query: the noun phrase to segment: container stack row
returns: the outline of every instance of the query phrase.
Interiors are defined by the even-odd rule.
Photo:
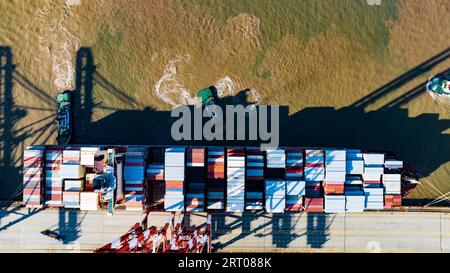
[[[347,175],[362,175],[364,172],[364,161],[362,152],[360,150],[356,150],[352,149],[353,150],[346,150],[346,171]]]
[[[281,213],[285,211],[286,187],[286,181],[279,179],[265,179],[265,206],[266,212],[273,213]]]
[[[285,174],[286,180],[286,202],[285,211],[290,211],[295,212],[303,210],[303,199],[306,193],[306,184],[303,178],[304,161],[303,156],[304,150],[300,149],[291,148],[286,150],[286,168]]]
[[[44,179],[44,151],[45,147],[39,146],[31,146],[24,150],[23,161],[23,202],[26,207],[42,207],[43,204],[42,199],[42,186]]]
[[[146,170],[146,178],[147,192],[149,199],[147,203],[154,209],[163,210],[165,190],[164,162],[165,154],[165,148],[155,148],[150,149],[148,162]]]
[[[226,212],[243,212],[245,209],[245,150],[242,148],[228,148],[227,151],[227,189]]]
[[[350,185],[345,187],[345,203],[346,201],[345,210],[347,212],[363,212],[365,208],[365,201],[366,197],[363,190],[362,189],[361,185],[357,186],[358,185]]]
[[[225,191],[226,187],[225,176],[225,152],[223,147],[209,147],[207,154],[207,176],[208,180],[207,187],[207,209],[214,210],[221,210],[225,208]]]
[[[384,166],[384,173],[382,179],[383,186],[384,188],[385,208],[389,208],[401,206],[402,202],[401,187],[401,173],[403,166],[403,162],[398,160],[392,159],[385,159]]]
[[[72,148],[63,150],[63,161],[60,167],[60,173],[63,180],[63,203],[65,208],[73,208],[80,209],[80,193],[84,185],[85,167],[81,165],[81,152],[79,148]]]
[[[247,148],[246,159],[246,173],[245,192],[246,190],[245,209],[248,210],[262,210],[264,206],[264,153],[260,149],[256,148]]]
[[[323,212],[324,199],[322,193],[322,183],[324,180],[325,175],[324,162],[324,151],[319,149],[306,149],[305,152],[305,170],[304,168],[306,188],[305,193],[305,210],[308,212]]]
[[[164,170],[166,186],[164,200],[164,206],[166,211],[184,211],[184,192],[185,170],[185,148],[167,148],[165,152],[165,168]]]
[[[324,211],[327,213],[342,213],[346,211],[346,196],[344,195],[329,195],[325,194],[324,197],[324,206],[325,204]]]
[[[375,185],[380,185],[381,181],[381,176],[384,172],[384,166],[383,168],[384,160],[384,154],[380,153],[363,153],[364,165],[364,171],[362,175],[363,179],[363,183],[365,186],[368,185],[374,185],[371,187],[375,187]]]
[[[187,148],[186,153],[186,166],[187,178],[186,207],[186,211],[195,212],[201,212],[205,210],[205,196],[206,182],[205,153],[205,148]]]
[[[45,154],[45,195],[44,197],[45,201],[45,205],[52,207],[63,207],[63,180],[61,174],[61,167],[63,160],[63,150],[56,149],[54,150],[47,150]]]
[[[95,173],[94,169],[95,163],[95,158],[96,154],[100,151],[100,147],[82,147],[80,150],[80,162],[85,168],[85,175],[83,191],[80,194],[80,210],[85,211],[94,211],[98,209],[99,201],[99,194],[96,192],[94,192],[93,185],[93,181],[95,177]]]
[[[287,149],[286,152],[286,167],[285,176],[287,180],[302,180],[304,179],[303,175],[304,165],[303,154],[304,150],[300,149]]]
[[[297,180],[287,180],[286,183],[286,201],[285,210],[295,212],[304,210],[303,209],[303,199],[306,193],[306,185],[305,181]]]
[[[357,212],[401,206],[403,162],[390,158],[385,158],[385,153],[356,150],[332,149],[313,149],[291,148],[262,151],[257,148],[245,148],[203,147],[191,148],[180,147],[162,148],[138,146],[118,147],[114,174],[118,177],[118,196],[125,196],[125,205],[127,210],[140,210],[151,203],[157,203],[160,210],[201,212],[207,210],[224,210],[228,212],[241,212],[247,210],[264,210],[275,213],[286,211],[294,212],[299,211],[335,213],[346,212]],[[106,154],[98,147],[61,147],[57,146],[43,147],[37,146],[24,150],[24,203],[30,206],[61,206],[86,210],[94,210],[98,205],[98,194],[93,191],[93,182],[97,172],[105,167],[110,151]]]
[[[124,170],[123,174],[125,186],[124,190],[125,196],[125,204],[126,210],[135,211],[141,211],[143,202],[143,188],[144,176],[145,160],[146,154],[145,150],[139,147],[130,147],[125,151]]]
[[[364,165],[364,172],[362,176],[363,180],[363,185],[366,198],[365,201],[365,209],[373,210],[380,209],[384,209],[384,189],[381,183],[381,178],[384,172],[384,166],[385,155],[382,153],[370,153],[367,152],[363,153]]]
[[[325,174],[324,189],[324,193],[328,195],[340,195],[344,194],[344,188],[346,177],[346,150],[325,150]],[[329,200],[335,200],[334,198]]]
[[[273,150],[268,150],[266,151],[267,163],[266,167],[268,168],[285,169],[286,165],[286,155],[284,150],[282,149],[275,149]]]

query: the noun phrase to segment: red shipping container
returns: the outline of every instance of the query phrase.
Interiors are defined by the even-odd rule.
[[[166,185],[165,183],[166,188],[183,188],[183,183],[184,185],[183,181],[166,181]]]
[[[293,167],[286,167],[286,172],[288,173],[303,174],[303,167],[299,166],[295,166]]]
[[[21,202],[27,207],[33,207],[37,206],[38,207],[42,207],[43,205],[39,202],[33,202],[30,201],[26,202]]]
[[[345,189],[344,183],[337,183],[329,182],[325,182],[324,185],[324,190],[325,194],[343,194],[344,192],[344,187]]]
[[[146,179],[149,180],[164,180],[164,176],[162,172],[157,174],[153,173],[146,173]]]
[[[305,198],[305,207],[307,212],[323,212],[323,208],[324,202],[323,198]]]
[[[245,150],[242,148],[228,148],[227,151],[227,156],[245,156]]]
[[[39,188],[24,188],[23,191],[23,195],[40,195],[41,193],[41,189]]]
[[[51,201],[58,200],[62,200],[62,193],[60,194],[45,194],[45,199],[48,200],[53,200]]]
[[[308,163],[307,162],[306,167],[313,168],[322,167],[325,165],[322,163]]]
[[[43,181],[29,181],[25,180],[24,183],[24,187],[27,188],[31,188],[40,187],[42,182]]]
[[[302,211],[303,209],[303,204],[297,204],[293,205],[286,205],[285,207],[285,211],[293,211],[291,212],[298,211]]]
[[[187,163],[204,163],[205,155],[205,149],[203,148],[187,148]]]

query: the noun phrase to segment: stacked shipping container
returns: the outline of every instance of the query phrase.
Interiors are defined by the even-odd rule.
[[[60,173],[63,180],[63,185],[64,189],[63,194],[63,201],[64,207],[69,208],[80,208],[80,193],[82,189],[84,181],[85,172],[85,168],[81,164],[81,153],[79,148],[71,148],[63,150],[63,163],[60,167]]]
[[[305,196],[306,190],[305,192],[306,186],[305,181],[297,180],[287,180],[286,183],[286,203],[285,210],[288,211],[301,211],[303,208],[303,197]]]
[[[94,192],[81,192],[80,195],[80,210],[85,211],[96,211],[98,207],[99,200],[98,199],[98,193]]]
[[[286,149],[286,171],[285,176],[287,180],[286,183],[286,211],[301,211],[303,208],[303,198],[306,192],[306,184],[303,180],[303,175],[304,163],[303,156],[304,150],[291,148],[292,149]]]
[[[380,185],[381,179],[381,175],[383,174],[384,154],[378,153],[363,153],[364,165],[364,172],[362,176],[364,185]]]
[[[226,211],[231,212],[243,212],[245,208],[245,150],[242,148],[228,148],[227,151],[227,200]]]
[[[185,161],[185,148],[167,148],[165,152],[165,167],[164,171],[166,183],[166,190],[164,198],[164,206],[166,211],[184,211],[184,185],[185,175],[184,171]]]
[[[390,208],[394,207],[401,206],[401,202],[402,198],[401,193],[401,170],[403,167],[403,162],[398,160],[390,159],[385,159],[384,166],[384,173],[382,177],[382,181],[384,189],[384,208]]]
[[[186,211],[196,212],[200,212],[204,211],[205,207],[205,198],[206,180],[205,157],[205,148],[187,148],[186,154],[187,154],[186,166],[187,178],[186,208]]]
[[[303,180],[303,176],[304,164],[303,156],[304,150],[300,149],[295,149],[291,148],[286,150],[286,169],[285,178],[289,180]]]
[[[45,205],[52,207],[59,207],[63,206],[63,181],[61,175],[61,167],[63,160],[63,151],[58,149],[53,150],[47,150],[45,154],[46,161],[45,164]]]
[[[42,186],[44,179],[44,172],[43,168],[44,164],[44,153],[45,147],[39,146],[31,146],[24,150],[23,167],[23,202],[26,207],[42,207]]]
[[[207,162],[208,166],[208,172],[207,176],[208,180],[207,187],[207,209],[217,209],[221,210],[225,208],[225,190],[226,184],[224,180],[225,176],[225,155],[223,147],[209,147],[208,150]]]
[[[344,194],[344,186],[346,178],[346,150],[325,150],[325,173],[324,190],[325,194]]]
[[[149,160],[149,164],[147,166],[146,173],[147,193],[149,198],[147,202],[153,209],[157,209],[159,210],[164,209],[165,182],[164,172],[164,168],[165,148],[150,148]]]
[[[146,154],[145,149],[138,147],[129,147],[125,153],[124,169],[125,193],[125,202],[126,210],[138,211],[142,210],[143,196],[143,184],[144,178],[145,158]]]
[[[246,192],[245,209],[250,210],[262,210],[264,207],[264,154],[260,149],[256,148],[247,148],[246,161],[246,175],[245,190]]]
[[[317,182],[324,181],[324,177],[325,173],[324,168],[324,155],[323,150],[317,150],[307,149],[305,152],[306,161],[305,172],[305,181],[312,181]]]
[[[382,209],[401,205],[402,161],[386,159],[384,153],[370,153],[357,150],[341,150],[331,149],[325,150],[309,149],[305,151],[299,148],[268,150],[265,158],[265,153],[256,148],[229,148],[225,151],[224,147],[198,148],[151,148],[151,156],[146,158],[146,147],[130,147],[125,151],[124,170],[126,209],[142,210],[144,176],[147,180],[145,192],[153,193],[153,200],[159,200],[167,211],[197,211],[225,209],[230,212],[240,212],[246,210],[260,210],[265,208],[267,212],[296,211],[305,210],[311,212],[325,211],[329,213],[348,212],[360,212],[366,209]],[[24,203],[30,206],[42,206],[43,179],[45,179],[45,203],[49,206],[63,206],[88,210],[95,210],[98,204],[98,194],[92,192],[92,183],[100,157],[96,158],[99,147],[63,147],[53,146],[44,153],[45,147],[31,147],[24,151]],[[160,185],[159,190],[152,183]],[[144,171],[145,161],[149,162]],[[160,158],[152,154],[161,154]],[[227,178],[225,182],[225,166]],[[45,159],[45,173],[43,168]]]
[[[286,181],[279,179],[265,179],[265,204],[266,212],[273,213],[280,213],[284,212],[285,208],[286,185]]]
[[[357,150],[353,149],[351,150],[347,150],[346,153],[346,173],[349,175],[362,175],[364,172],[364,164],[363,155],[360,150]]]
[[[329,195],[325,194],[324,197],[324,211],[327,213],[338,213],[345,212],[346,210],[346,196],[344,195]]]

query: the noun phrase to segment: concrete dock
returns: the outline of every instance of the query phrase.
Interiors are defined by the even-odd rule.
[[[303,213],[265,214],[246,213],[242,214],[214,214],[212,218],[212,242],[214,251],[221,252],[437,252],[450,252],[450,214],[443,212],[363,212],[365,213],[329,214]],[[110,242],[126,232],[131,226],[142,218],[141,213],[116,210],[113,216],[108,216],[106,212],[99,211],[87,212],[65,209],[49,209],[32,211],[22,207],[10,207],[0,209],[0,252],[91,252],[96,248]],[[150,214],[150,222],[157,224],[164,223],[170,214],[162,212]],[[61,236],[61,241],[41,233],[46,229]]]

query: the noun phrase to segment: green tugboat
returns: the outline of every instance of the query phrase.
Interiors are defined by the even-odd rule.
[[[57,118],[56,116],[57,122],[57,140],[59,144],[64,145],[69,144],[72,134],[72,120],[71,111],[72,113],[71,104],[71,92],[68,90],[65,91],[57,95]]]
[[[201,100],[202,105],[205,106],[206,110],[211,112],[211,116],[214,120],[217,117],[215,112],[214,110],[217,105],[215,102],[213,94],[211,90],[211,89],[215,87],[210,87],[203,89],[198,92],[198,96]]]
[[[426,86],[427,90],[434,93],[438,95],[441,95],[450,96],[450,76],[442,75],[437,75],[430,78]]]

